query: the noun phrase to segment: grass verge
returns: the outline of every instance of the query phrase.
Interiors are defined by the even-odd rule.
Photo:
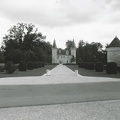
[[[7,72],[0,72],[0,78],[11,77],[19,77],[32,76],[40,76],[46,73],[46,69],[50,69],[50,70],[54,68],[55,67],[57,66],[55,65],[45,65],[45,67],[40,68],[32,70],[28,70],[24,72],[18,70],[18,69],[14,72],[16,73],[10,74],[5,73]]]
[[[116,78],[120,78],[120,73],[119,72],[116,74],[107,74],[105,70],[102,72],[97,72],[94,70],[90,70],[78,67],[78,65],[66,65],[67,67],[74,71],[77,70],[78,70],[78,73],[83,76],[87,76],[96,77],[103,77]]]

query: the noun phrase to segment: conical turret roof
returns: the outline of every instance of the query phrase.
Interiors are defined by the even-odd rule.
[[[108,47],[120,47],[120,41],[116,36],[111,43],[110,43]]]
[[[53,44],[53,48],[57,48],[55,40],[54,40]]]
[[[71,48],[76,48],[75,45],[74,40],[73,40]]]

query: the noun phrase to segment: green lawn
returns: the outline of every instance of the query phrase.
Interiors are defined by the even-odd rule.
[[[45,67],[40,68],[32,70],[28,70],[24,72],[18,70],[14,71],[16,72],[12,74],[8,74],[5,72],[0,72],[0,78],[7,77],[19,77],[32,76],[40,76],[46,73],[46,69],[50,69],[50,70],[54,68],[56,65],[45,65]]]
[[[106,74],[106,73],[105,69],[103,72],[97,72],[94,70],[90,70],[78,67],[78,65],[66,65],[67,67],[74,71],[77,70],[78,70],[78,73],[83,76],[87,76],[96,77],[105,77],[116,78],[120,78],[120,73],[119,72],[116,74]]]

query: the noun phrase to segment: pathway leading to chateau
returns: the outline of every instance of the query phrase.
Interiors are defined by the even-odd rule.
[[[39,77],[30,77],[8,78],[1,78],[0,81],[0,119],[2,120],[6,119],[7,120],[34,120],[32,119],[41,120],[75,120],[73,119],[80,120],[88,120],[86,119],[93,120],[95,119],[100,120],[119,120],[120,118],[120,83],[119,79],[108,78],[96,77],[84,77],[80,75],[76,76],[75,75],[74,71],[71,71],[70,69],[63,65],[59,65],[52,70],[51,71],[51,75],[49,76],[44,75]],[[8,108],[8,107],[12,107],[13,108]]]
[[[101,82],[119,82],[119,79],[117,78],[111,78],[95,77],[87,77],[79,75],[79,74],[76,76],[74,71],[70,70],[69,68],[64,65],[60,64],[61,65],[57,65],[54,69],[52,69],[50,73],[52,74],[49,76],[47,76],[47,74],[42,75],[44,76],[38,76],[22,77],[14,77],[4,78],[0,78],[0,85],[36,85],[49,84],[47,85],[52,84],[66,84],[64,83],[68,84],[73,83],[71,84],[76,83],[91,83],[98,82],[96,83]]]
[[[1,78],[0,81],[0,107],[7,107],[20,106],[39,105],[50,104],[71,103],[82,102],[91,101],[112,100],[120,99],[120,83],[119,79],[107,78],[84,77],[80,75],[76,76],[75,75],[74,71],[71,71],[70,69],[63,65],[58,65],[52,70],[51,71],[51,76],[46,76],[46,74],[42,76],[38,77],[22,77],[16,78],[18,77],[12,78]]]

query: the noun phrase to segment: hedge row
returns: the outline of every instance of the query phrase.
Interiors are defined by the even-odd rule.
[[[35,69],[40,68],[45,66],[44,62],[40,62],[36,61],[32,62],[33,61],[29,61],[26,63],[25,61],[21,61],[19,64],[19,67],[18,67],[20,71],[26,71],[28,69],[29,70],[33,70],[35,67]]]
[[[103,72],[104,68],[105,69],[107,74],[117,74],[118,70],[120,73],[120,66],[119,68],[115,62],[108,62],[105,68],[102,62],[98,62],[94,64],[95,63],[87,62],[89,63],[85,62],[80,62],[82,63],[79,63],[78,67],[79,65],[79,67],[91,70],[94,70],[94,68],[96,72]]]
[[[42,67],[46,66],[45,65],[44,62],[40,62],[36,61],[35,62],[29,61],[28,62],[22,61],[19,63],[20,64],[16,66],[15,63],[14,65],[12,61],[10,61],[6,63],[5,66],[0,66],[0,72],[4,72],[5,69],[6,71],[6,73],[11,74],[12,74],[17,70],[15,69],[19,69],[19,71],[26,71],[28,69],[29,70],[33,70],[35,68],[36,69]]]

